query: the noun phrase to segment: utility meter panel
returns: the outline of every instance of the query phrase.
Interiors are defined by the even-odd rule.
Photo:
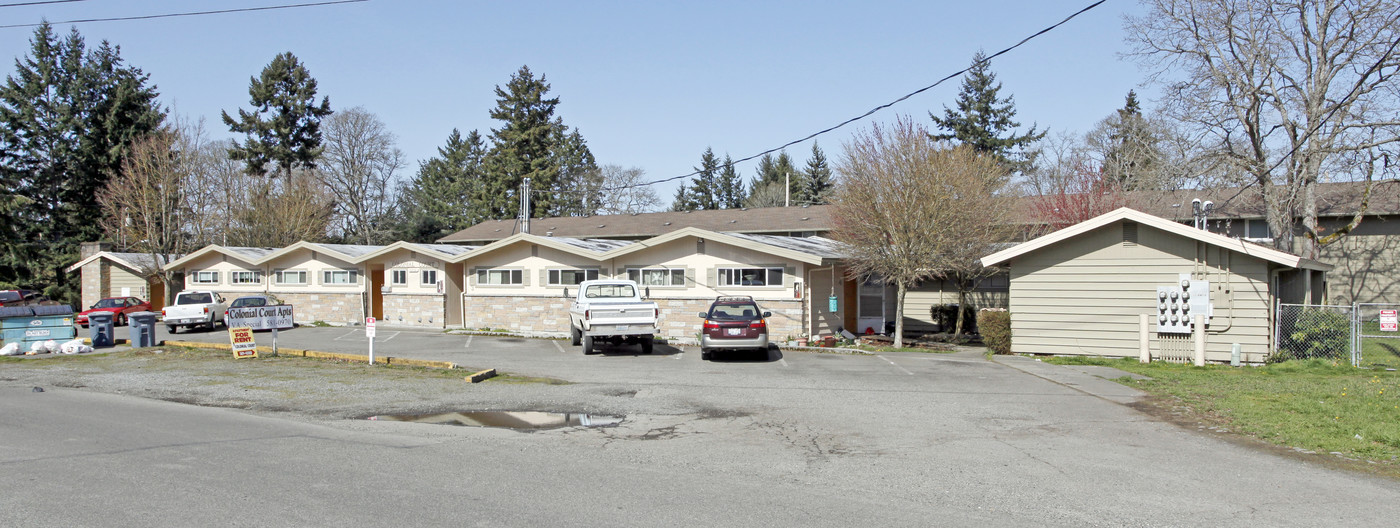
[[[1179,282],[1170,286],[1157,286],[1157,332],[1162,333],[1191,333],[1194,316],[1198,314],[1204,315],[1208,324],[1213,314],[1213,306],[1210,302],[1209,280],[1190,280],[1190,274],[1182,274]]]

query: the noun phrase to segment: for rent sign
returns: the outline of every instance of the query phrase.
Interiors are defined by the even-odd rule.
[[[229,308],[227,316],[227,325],[231,327],[237,326],[241,327],[245,326],[255,330],[288,329],[293,328],[293,315],[294,311],[292,305],[275,305],[271,306]]]
[[[230,327],[229,330],[231,342],[231,347],[235,358],[256,358],[258,357],[252,329],[247,327]]]

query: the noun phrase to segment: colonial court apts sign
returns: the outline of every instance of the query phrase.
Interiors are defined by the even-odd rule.
[[[293,327],[293,305],[275,305],[270,306],[230,308],[227,313],[227,327],[248,327],[254,330],[289,329]]]

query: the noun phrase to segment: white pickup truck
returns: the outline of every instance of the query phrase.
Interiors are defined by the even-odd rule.
[[[211,330],[224,321],[224,315],[227,309],[223,299],[218,293],[210,291],[185,291],[177,294],[173,304],[162,308],[162,319],[170,334],[178,333],[179,327],[193,327],[204,326]]]
[[[571,342],[574,346],[582,345],[585,354],[593,354],[596,350],[595,346],[600,340],[615,345],[640,343],[643,353],[652,354],[659,312],[657,303],[642,300],[639,289],[635,282],[627,280],[593,280],[580,283],[573,303],[569,311]]]

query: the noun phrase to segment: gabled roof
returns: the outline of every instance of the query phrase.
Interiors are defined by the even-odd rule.
[[[258,264],[268,256],[281,251],[286,251],[273,248],[241,247],[228,247],[216,245],[209,245],[173,261],[165,265],[166,270],[180,267],[198,258],[211,253],[219,253],[230,256],[251,264]]]
[[[574,217],[554,217],[531,219],[530,224],[532,234],[570,238],[645,238],[661,235],[686,227],[693,227],[715,232],[763,233],[785,233],[797,231],[826,231],[832,228],[829,205],[707,210],[683,212],[642,213],[626,215],[605,215]],[[442,238],[437,242],[479,242],[501,240],[520,232],[516,219],[506,220],[488,220]]]
[[[399,241],[385,246],[360,246],[364,248],[370,248],[374,250],[361,253],[351,262],[358,263],[377,258],[397,250],[406,250],[421,253],[446,262],[459,262],[460,257],[475,250],[477,246],[438,244],[426,244],[403,241]]]
[[[105,258],[132,270],[144,273],[157,268],[151,254],[146,253],[113,252],[103,251],[94,254],[66,268],[66,272],[73,272],[78,270],[83,266],[96,260]],[[178,259],[180,255],[167,255],[165,259],[168,262]]]
[[[519,243],[532,243],[591,259],[601,261],[632,253],[690,236],[754,250],[803,262],[819,264],[825,259],[840,258],[836,243],[827,239],[816,237],[799,238],[793,237],[714,232],[691,227],[687,227],[641,241],[582,239],[559,237],[549,237],[519,233],[479,248],[471,253],[471,257],[482,255]]]
[[[1191,227],[1174,221],[1151,215],[1125,207],[986,256],[981,259],[982,266],[993,266],[1060,242],[1121,221],[1130,221],[1255,257],[1284,266],[1325,271],[1331,270],[1333,266],[1249,242]]]

